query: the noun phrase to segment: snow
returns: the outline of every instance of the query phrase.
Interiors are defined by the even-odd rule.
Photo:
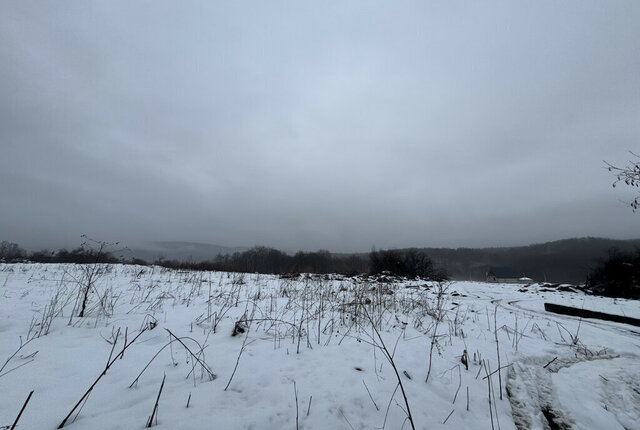
[[[17,429],[55,429],[105,369],[118,331],[113,364],[95,386],[82,408],[64,426],[71,429],[143,429],[153,409],[164,374],[166,378],[153,428],[178,429],[222,428],[227,429],[330,429],[411,428],[394,370],[383,351],[372,320],[393,359],[405,391],[416,429],[518,428],[549,429],[548,416],[565,428],[640,429],[640,329],[623,324],[545,313],[544,301],[640,318],[639,302],[590,296],[533,285],[457,282],[449,284],[443,296],[445,317],[438,326],[430,379],[425,383],[437,304],[437,285],[420,281],[380,282],[362,277],[308,276],[286,279],[268,275],[173,271],[158,267],[107,265],[90,290],[88,312],[82,319],[72,312],[83,277],[81,265],[0,264],[0,368],[10,358],[0,373],[0,428],[10,427],[31,390],[35,391],[19,422]],[[496,325],[502,370],[485,379],[486,370],[497,370]],[[231,337],[236,321],[248,319],[246,332]],[[140,335],[119,359],[126,329],[128,342]],[[171,342],[171,331],[198,357],[197,361],[179,341]],[[469,357],[469,371],[460,361],[465,349]],[[199,359],[216,375],[211,379]],[[29,342],[14,355],[21,342]]]

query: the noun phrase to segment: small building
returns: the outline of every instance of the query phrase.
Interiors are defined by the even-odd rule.
[[[486,281],[494,283],[530,283],[533,281],[524,275],[524,273],[519,274],[514,270],[510,268],[506,267],[490,267],[486,273]]]

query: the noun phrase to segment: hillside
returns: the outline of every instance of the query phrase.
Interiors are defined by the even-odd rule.
[[[587,237],[567,239],[538,244],[516,247],[472,248],[420,248],[430,256],[437,268],[445,269],[453,280],[465,280],[480,281],[485,279],[486,270],[490,267],[508,267],[539,282],[570,283],[578,284],[584,282],[588,274],[600,259],[606,258],[610,250],[632,251],[640,247],[640,239],[620,240]],[[219,254],[228,255],[246,250],[246,248],[220,246],[209,244],[189,242],[150,242],[133,250],[133,256],[152,262],[159,259],[197,262],[215,259]],[[332,254],[343,258],[354,255],[368,260],[368,253],[356,254]]]
[[[606,257],[611,249],[617,249],[623,251],[632,251],[640,247],[640,239],[628,240],[618,240],[599,238],[575,238],[519,247],[490,248],[476,249],[462,248],[454,249],[432,248],[425,248],[426,252],[432,257],[436,266],[447,270],[452,279],[463,280],[483,280],[487,269],[492,266],[508,267],[537,281],[573,283],[581,283],[585,281],[588,273],[599,260]]]

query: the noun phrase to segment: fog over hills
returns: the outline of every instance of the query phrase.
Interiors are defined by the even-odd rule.
[[[214,259],[218,254],[230,254],[243,251],[247,249],[242,247],[228,247],[212,244],[182,241],[154,241],[141,244],[131,248],[131,256],[151,262],[161,259],[168,260],[189,261],[196,262]]]

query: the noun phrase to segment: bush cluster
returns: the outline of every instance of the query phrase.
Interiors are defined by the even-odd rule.
[[[425,252],[417,249],[408,249],[406,250],[388,250],[372,251],[369,256],[370,262],[370,272],[376,274],[388,272],[394,275],[412,278],[425,278],[435,280],[447,280],[447,274],[443,271],[435,269],[432,261]]]
[[[613,250],[609,254],[608,259],[601,261],[599,265],[592,271],[587,280],[586,287],[591,293],[604,296],[611,297],[640,299],[640,250],[630,253],[621,252]]]

